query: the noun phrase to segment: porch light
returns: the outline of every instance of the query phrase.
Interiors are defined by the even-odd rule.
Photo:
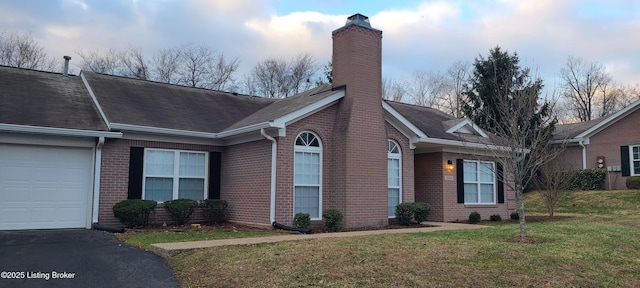
[[[454,167],[452,161],[453,160],[447,160],[446,168],[447,172],[451,172],[452,171]]]

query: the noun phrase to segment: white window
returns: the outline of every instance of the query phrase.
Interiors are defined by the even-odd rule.
[[[184,151],[153,149],[145,149],[144,168],[143,199],[154,200],[158,202],[162,202],[176,199],[185,198],[196,200],[201,200],[205,199],[207,183],[207,152]]]
[[[388,217],[395,217],[396,206],[401,203],[401,153],[399,145],[393,140],[388,140]]]
[[[297,136],[295,141],[294,166],[294,215],[297,213],[306,213],[310,214],[311,219],[317,220],[321,219],[322,195],[322,149],[320,140],[316,135],[310,132],[303,132]]]
[[[640,175],[640,146],[630,146],[631,150],[631,164],[632,162],[631,170],[631,174],[634,175]]]
[[[464,196],[465,204],[496,204],[495,191],[495,169],[494,162],[484,161],[464,160],[463,166],[464,176]]]

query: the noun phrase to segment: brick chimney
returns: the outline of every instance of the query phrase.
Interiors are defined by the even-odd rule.
[[[345,25],[332,33],[333,41],[333,87],[346,85],[345,97],[340,103],[334,131],[335,135],[332,164],[333,170],[332,181],[335,191],[331,191],[336,198],[331,201],[333,206],[345,213],[344,223],[346,227],[362,227],[383,226],[388,223],[387,210],[388,195],[387,182],[387,140],[382,102],[381,81],[382,31],[372,28],[367,17],[358,13],[349,17]]]

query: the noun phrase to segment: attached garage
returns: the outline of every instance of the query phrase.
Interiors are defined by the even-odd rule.
[[[32,145],[0,143],[0,230],[35,229],[70,228],[84,228],[89,227],[91,218],[93,177],[93,147],[87,147]]]

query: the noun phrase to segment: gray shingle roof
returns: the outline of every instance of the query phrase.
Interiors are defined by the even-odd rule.
[[[336,93],[329,83],[284,99],[280,99],[266,107],[247,117],[224,130],[230,130],[270,121],[287,115],[312,104]]]
[[[274,100],[225,92],[194,88],[107,75],[84,71],[83,73],[94,93],[108,120],[113,123],[163,128],[212,133],[217,133],[274,102]]]
[[[391,101],[385,101],[420,130],[430,138],[467,142],[487,144],[496,144],[500,142],[500,138],[490,133],[486,133],[489,137],[487,138],[472,134],[454,133],[446,133],[447,130],[464,120],[455,117],[433,108],[397,102]]]
[[[568,124],[556,125],[555,132],[554,130],[553,140],[558,140],[571,139],[575,137],[601,122],[607,118],[603,117],[597,119],[584,122],[574,123]]]
[[[35,126],[87,130],[106,131],[107,127],[93,103],[80,77],[71,75],[65,80],[62,74],[16,68],[12,67],[0,66],[0,123]]]

